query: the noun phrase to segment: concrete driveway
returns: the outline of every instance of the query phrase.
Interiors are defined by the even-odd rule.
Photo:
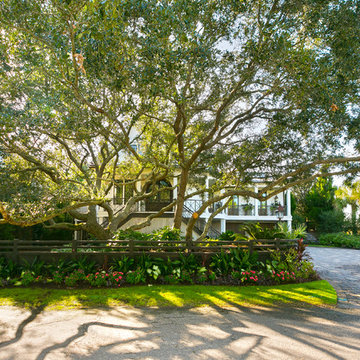
[[[360,312],[355,310],[320,308],[313,307],[305,308],[268,308],[264,309],[236,308],[226,310],[215,308],[191,309],[138,309],[122,307],[117,309],[103,310],[35,311],[31,312],[12,308],[0,308],[0,360],[29,360],[42,359],[53,360],[76,359],[195,359],[269,359],[273,360],[288,359],[350,359],[360,359]]]
[[[360,308],[360,250],[335,248],[307,247],[307,252],[311,257],[316,269],[322,278],[330,282],[337,291],[338,295],[338,302],[340,307],[347,308]]]

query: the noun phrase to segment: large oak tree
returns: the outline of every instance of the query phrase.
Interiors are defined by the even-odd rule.
[[[357,1],[298,1],[294,0],[214,1],[155,1],[116,1],[4,0],[0,6],[1,85],[0,110],[1,187],[6,196],[0,204],[3,222],[25,225],[49,221],[58,213],[67,212],[83,223],[76,225],[100,238],[109,238],[120,224],[125,224],[135,205],[161,192],[176,189],[176,200],[132,228],[140,228],[175,205],[174,227],[180,228],[184,203],[192,187],[198,194],[215,192],[197,212],[201,212],[214,201],[225,200],[236,194],[260,198],[265,194],[269,197],[293,185],[330,174],[358,171],[358,152],[345,158],[343,144],[352,140],[357,147],[359,117],[360,7]],[[129,183],[134,192],[120,211],[115,212],[107,199],[118,180]],[[268,185],[257,194],[246,189],[260,175]],[[96,213],[98,205],[108,212],[109,224],[99,224]],[[205,173],[210,173],[219,180],[212,189],[206,189],[203,179]],[[161,188],[155,185],[165,178],[178,180],[169,187]],[[196,220],[194,216],[188,224],[187,233],[189,239]],[[69,224],[51,224],[55,227],[69,227]]]

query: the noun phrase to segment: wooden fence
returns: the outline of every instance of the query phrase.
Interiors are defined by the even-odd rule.
[[[6,256],[14,259],[39,257],[48,260],[52,258],[62,257],[95,256],[101,260],[105,255],[109,255],[114,258],[124,255],[132,257],[144,254],[159,257],[177,257],[181,254],[212,255],[223,251],[227,252],[231,249],[239,248],[237,249],[247,250],[251,253],[255,251],[260,255],[269,253],[269,250],[285,250],[296,246],[297,240],[281,239],[261,240],[237,241],[209,241],[207,240],[199,242],[194,241],[189,247],[185,241],[120,240],[114,240],[110,242],[105,242],[102,240],[75,240],[71,241],[57,240],[37,240],[33,241],[25,240],[0,240],[0,256]]]

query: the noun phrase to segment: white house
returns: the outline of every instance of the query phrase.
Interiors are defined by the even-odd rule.
[[[226,208],[216,215],[208,232],[209,237],[217,237],[223,232],[228,231],[239,232],[239,225],[249,222],[257,222],[266,226],[272,226],[280,221],[287,223],[290,230],[292,223],[290,190],[287,190],[265,201],[260,201],[256,199],[234,196]],[[126,227],[139,222],[150,214],[158,211],[166,205],[172,202],[176,197],[176,189],[173,191],[163,191],[153,198],[138,203],[134,208],[129,220],[126,223]],[[115,212],[121,211],[122,207],[132,195],[132,188],[124,183],[116,187],[113,192],[113,198],[111,202]],[[183,230],[185,230],[186,223],[193,214],[199,210],[205,200],[199,196],[195,196],[185,201],[183,212]],[[199,236],[211,214],[222,206],[225,202],[220,202],[210,205],[199,217],[194,232],[194,237]],[[161,217],[153,219],[151,225],[143,229],[142,231],[150,232],[164,226],[171,226],[174,214],[174,210],[163,213]],[[267,184],[260,180],[253,184],[249,190],[253,190],[256,193]],[[107,213],[99,207],[98,213],[99,221],[106,224],[107,218]],[[176,183],[171,184],[171,181],[162,181],[160,186],[167,186],[176,185]],[[207,187],[211,186],[212,179],[209,176],[206,180]]]

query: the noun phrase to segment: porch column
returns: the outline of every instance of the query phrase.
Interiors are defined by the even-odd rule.
[[[290,216],[292,215],[291,212],[291,194],[290,190],[287,190],[286,194],[287,198],[286,215],[286,216]]]
[[[173,185],[175,188],[173,191],[173,198],[174,200],[177,199],[177,189],[178,191],[177,187],[174,186],[177,186],[178,180],[178,179],[179,178],[175,177],[173,179]]]
[[[255,199],[255,211],[254,213],[255,217],[258,217],[259,213],[258,215],[259,200],[257,199]],[[258,193],[258,187],[256,186],[254,186],[254,189],[255,193]]]
[[[209,177],[207,176],[205,181],[206,181],[205,185],[207,190],[208,188],[209,190]],[[204,201],[207,202],[205,201],[209,200],[209,194],[210,193],[206,192],[204,194]],[[209,215],[209,208],[206,208],[204,212],[204,214],[207,218]]]
[[[221,233],[225,232],[226,230],[226,219],[221,219],[220,221],[221,229]]]
[[[292,231],[292,220],[287,220],[287,226],[289,231]]]

